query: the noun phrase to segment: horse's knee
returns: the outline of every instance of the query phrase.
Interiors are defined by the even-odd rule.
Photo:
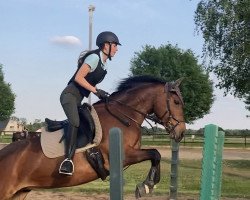
[[[161,155],[157,149],[156,151],[156,159],[160,161],[161,159]]]
[[[153,156],[151,157],[153,157],[152,161],[152,165],[154,166],[158,166],[160,162],[161,158],[161,155],[158,150],[154,149],[152,151]]]

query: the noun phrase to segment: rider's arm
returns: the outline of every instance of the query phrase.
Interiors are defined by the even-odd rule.
[[[80,85],[86,89],[94,93],[96,93],[96,87],[92,86],[85,78],[88,73],[93,72],[96,68],[98,64],[99,60],[99,56],[96,54],[89,54],[85,59],[83,64],[78,71],[75,77],[75,81]]]
[[[76,82],[83,87],[88,90],[94,93],[96,93],[96,88],[89,83],[85,78],[88,73],[90,73],[91,69],[89,65],[85,63],[80,67],[80,68],[77,73],[75,77],[75,82]]]

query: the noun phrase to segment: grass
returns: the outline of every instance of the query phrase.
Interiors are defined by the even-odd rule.
[[[240,160],[234,161],[224,160],[223,163],[222,188],[221,193],[223,197],[237,198],[238,197],[250,198],[250,192],[249,188],[250,182],[250,160]],[[178,173],[178,193],[182,194],[193,195],[199,196],[200,187],[201,169],[201,160],[181,160],[180,163]],[[131,166],[126,170],[124,172],[124,194],[133,194],[135,190],[136,184],[140,183],[145,180],[150,167],[150,162],[144,162],[139,164]],[[87,193],[91,194],[92,193],[100,194],[101,193],[109,193],[109,181],[108,179],[105,181],[97,180],[93,182],[83,185],[70,188],[58,189],[52,191],[66,191]],[[154,195],[161,195],[168,196],[169,192],[170,172],[170,160],[163,159],[161,165],[161,181],[154,190]]]
[[[0,143],[11,143],[12,141],[12,135],[0,135]]]
[[[233,161],[225,160],[223,162],[222,189],[222,194],[229,194],[231,198],[232,197],[238,197],[236,196],[250,198],[250,172],[250,160],[245,160]]]

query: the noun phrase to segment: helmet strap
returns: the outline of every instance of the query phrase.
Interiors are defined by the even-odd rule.
[[[110,61],[111,59],[111,53],[110,55],[111,51],[111,43],[109,43],[109,49],[108,54],[102,50],[103,53],[107,56]]]

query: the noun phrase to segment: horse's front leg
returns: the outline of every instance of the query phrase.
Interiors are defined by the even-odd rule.
[[[160,180],[160,164],[161,156],[159,152],[155,149],[141,149],[137,150],[133,149],[129,149],[131,150],[126,152],[125,157],[124,163],[126,166],[129,165],[135,164],[143,161],[150,160],[151,160],[151,167],[146,179],[141,183],[136,186],[135,196],[138,198],[144,196],[144,195],[152,192],[154,187]]]

